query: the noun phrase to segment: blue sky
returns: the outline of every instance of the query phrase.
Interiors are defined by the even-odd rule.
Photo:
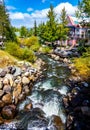
[[[72,15],[76,14],[75,13],[76,8],[77,9],[78,0],[5,0],[5,4],[9,12],[9,14],[11,22],[12,25],[18,27],[25,26],[29,28],[29,27],[33,27],[34,22],[36,19],[37,24],[40,24],[42,22],[46,22],[47,20],[47,13],[49,9],[51,3],[54,7],[54,9],[58,16],[59,14],[60,16],[60,12],[64,6],[67,12],[67,14]]]

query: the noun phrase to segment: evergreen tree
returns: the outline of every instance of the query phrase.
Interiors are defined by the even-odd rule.
[[[12,29],[12,27],[9,20],[9,16],[4,5],[0,4],[0,35],[1,35],[3,39],[1,40],[7,39],[5,40],[10,40],[15,41],[16,39],[16,37]]]
[[[42,26],[44,31],[43,36],[44,40],[47,41],[52,42],[56,40],[57,39],[56,32],[57,28],[57,24],[56,15],[54,11],[54,8],[51,4],[50,6],[50,10],[49,10],[47,15],[48,21],[47,20],[46,25]]]
[[[27,37],[28,33],[28,29],[24,26],[23,25],[20,29],[20,36],[24,38]]]
[[[37,28],[36,19],[34,22],[34,36],[37,36]]]
[[[66,7],[64,7],[61,12],[60,17],[60,24],[58,24],[58,30],[57,31],[58,39],[62,41],[62,40],[66,40],[68,33],[67,22],[68,24],[67,18],[67,14],[65,8]]]

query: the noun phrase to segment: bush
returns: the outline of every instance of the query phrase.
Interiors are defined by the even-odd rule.
[[[36,57],[33,51],[27,48],[23,49],[23,54],[21,58],[21,59],[26,60],[30,62],[34,62],[36,59]]]
[[[50,47],[46,46],[45,47],[41,47],[40,51],[42,51],[40,52],[47,54],[45,53],[50,53],[51,49]]]
[[[40,46],[40,44],[38,43],[36,43],[29,48],[35,52],[39,50]]]
[[[20,45],[18,45],[14,42],[10,42],[6,44],[6,51],[10,53],[12,55],[16,57],[21,58],[22,53],[23,55],[23,50],[18,46]]]
[[[20,48],[19,45],[14,42],[10,42],[6,44],[6,51],[8,52],[12,55],[22,60],[26,60],[30,62],[34,62],[36,59],[36,57],[33,51],[27,48]]]
[[[28,47],[32,47],[30,46],[34,45],[38,43],[38,38],[35,36],[31,36],[33,37],[28,38],[25,40],[27,48]]]

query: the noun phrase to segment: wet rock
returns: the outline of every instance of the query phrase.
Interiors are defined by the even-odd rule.
[[[7,104],[11,104],[12,102],[12,96],[9,92],[8,94],[6,94],[2,97],[2,101]]]
[[[51,117],[51,124],[49,125],[53,124],[57,129],[58,130],[64,130],[64,124],[62,122],[61,118],[59,116],[53,115]]]
[[[26,77],[23,77],[22,79],[22,83],[25,85],[29,84],[30,80]]]
[[[68,97],[64,97],[63,100],[63,102],[66,109],[69,105],[68,101]]]
[[[28,104],[25,106],[25,110],[29,110],[33,108],[31,107],[33,107],[31,103],[29,104]]]
[[[4,119],[13,119],[16,111],[16,106],[14,105],[8,105],[10,106],[6,106],[2,109],[1,114]]]
[[[0,77],[3,77],[1,78],[5,77],[5,76],[7,72],[8,71],[4,71],[4,70],[0,73]]]

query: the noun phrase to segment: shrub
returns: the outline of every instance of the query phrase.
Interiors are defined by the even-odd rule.
[[[18,45],[14,42],[10,42],[6,44],[6,51],[10,53],[12,55],[16,57],[21,58],[19,57],[23,54],[23,50],[18,46],[20,45]]]
[[[31,36],[33,37],[27,38],[25,42],[26,42],[26,46],[28,47],[32,47],[30,46],[34,45],[38,43],[38,38],[35,36]]]
[[[12,55],[22,60],[26,60],[30,62],[34,62],[36,59],[36,57],[33,51],[27,48],[20,48],[19,45],[13,42],[10,42],[6,44],[6,51],[10,53]]]
[[[40,44],[38,43],[36,43],[29,48],[34,51],[38,51],[40,47]]]
[[[47,54],[45,53],[50,53],[51,49],[50,47],[46,46],[43,47],[42,46],[40,50],[41,52]]]
[[[30,62],[34,62],[36,59],[36,57],[33,51],[27,48],[23,49],[23,54],[21,58],[21,59],[26,60]]]

